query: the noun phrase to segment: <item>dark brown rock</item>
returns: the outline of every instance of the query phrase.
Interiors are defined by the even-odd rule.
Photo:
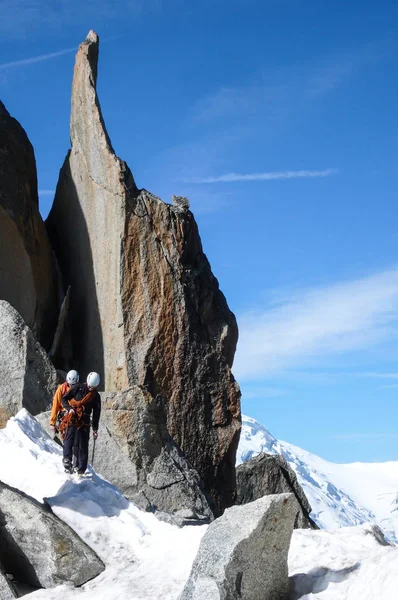
[[[48,350],[51,345],[57,323],[58,305],[57,272],[52,250],[47,237],[46,229],[39,213],[36,166],[33,148],[23,128],[7,111],[4,105],[0,100],[0,238],[1,242],[0,257],[0,299],[7,301],[18,310],[26,323],[32,330],[37,340]]]
[[[294,528],[304,528],[319,529],[310,516],[311,507],[300,484],[299,484],[295,473],[283,456],[277,455],[270,455],[262,453],[237,467],[236,473],[237,481],[237,504],[246,504],[264,496],[286,493],[293,493],[301,509],[297,514]]]
[[[168,430],[198,473],[215,502],[217,514],[233,503],[235,496],[235,458],[240,429],[240,392],[231,372],[238,335],[236,321],[228,306],[203,252],[196,223],[186,198],[174,197],[174,205],[168,205],[145,190],[138,190],[128,166],[115,155],[104,124],[96,91],[98,48],[98,37],[91,31],[77,52],[72,91],[71,134],[72,147],[61,170],[54,205],[47,222],[50,235],[61,269],[65,286],[71,285],[70,314],[73,347],[76,366],[82,374],[96,369],[102,377],[106,391],[120,391],[136,384],[145,387],[153,397],[160,395],[167,400]]]
[[[180,211],[145,192],[141,192],[129,217],[124,255],[124,283],[122,299],[125,328],[125,341],[128,375],[130,381],[140,381],[154,396],[161,394],[168,399],[168,427],[171,434],[203,479],[207,490],[216,502],[218,512],[233,502],[235,490],[234,464],[240,429],[240,390],[230,371],[237,341],[237,325],[203,252],[196,223],[191,211]]]

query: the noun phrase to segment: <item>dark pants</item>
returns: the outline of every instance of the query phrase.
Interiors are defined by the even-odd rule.
[[[72,459],[73,453],[75,453],[76,461],[76,466],[79,471],[85,472],[88,464],[88,452],[90,428],[88,427],[82,427],[79,429],[70,425],[69,427],[64,441],[63,452],[64,459],[68,459],[72,464]]]

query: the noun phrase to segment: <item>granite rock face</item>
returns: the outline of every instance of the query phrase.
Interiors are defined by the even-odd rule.
[[[61,170],[54,205],[47,221],[49,234],[62,272],[65,288],[70,285],[70,313],[72,340],[76,367],[82,374],[95,369],[101,374],[106,391],[122,391],[134,385],[144,386],[153,397],[160,395],[167,400],[168,430],[191,464],[197,470],[214,501],[217,514],[235,501],[235,458],[240,429],[240,391],[231,371],[238,335],[235,317],[230,311],[202,249],[199,233],[187,199],[175,196],[171,206],[144,190],[138,190],[128,166],[115,155],[105,128],[96,91],[97,67],[99,42],[95,33],[91,31],[77,52],[72,91],[71,132],[72,147]]]
[[[156,510],[171,514],[180,522],[195,520],[209,521],[214,518],[203,489],[203,485],[198,474],[187,461],[167,431],[165,404],[161,397],[154,399],[144,390],[135,386],[129,390],[124,392],[103,394],[103,406],[94,464],[95,470],[118,486],[128,498],[146,510]]]
[[[0,299],[7,301],[16,308],[33,332],[37,340],[47,349],[51,346],[53,336],[56,328],[58,315],[58,278],[55,261],[44,224],[39,213],[36,166],[33,148],[23,128],[7,111],[4,105],[0,100],[0,238],[1,242],[0,261]]]
[[[64,523],[54,515],[50,509],[15,489],[0,482],[0,560],[6,572],[11,574],[19,581],[29,585],[50,588],[65,583],[79,586],[100,574],[106,568],[98,556]]]
[[[288,566],[287,560],[293,526],[298,508],[295,498],[289,493],[261,498],[244,506],[235,506],[225,511],[224,515],[211,523],[202,540],[188,580],[178,600],[287,600],[289,591]]]
[[[4,427],[8,419],[15,414],[23,407],[34,415],[39,413],[51,406],[51,401],[57,385],[57,374],[45,351],[35,339],[31,331],[25,324],[22,318],[18,313],[8,302],[0,300],[0,378],[1,382],[0,391],[0,427]]]
[[[293,493],[300,507],[294,526],[296,528],[304,528],[319,529],[310,516],[311,507],[294,471],[288,464],[284,457],[277,455],[270,455],[263,453],[236,467],[237,469],[236,473],[237,479],[237,504],[246,504],[264,496],[285,493]]]
[[[123,303],[127,367],[129,380],[141,382],[154,396],[160,394],[168,400],[168,430],[204,481],[206,488],[215,501],[217,514],[234,502],[235,488],[235,471],[234,464],[240,429],[240,392],[231,372],[231,368],[237,340],[237,329],[235,320],[227,305],[202,249],[197,226],[191,212],[172,207],[143,191],[136,200],[135,208],[128,221],[126,242],[124,252],[124,276]]]

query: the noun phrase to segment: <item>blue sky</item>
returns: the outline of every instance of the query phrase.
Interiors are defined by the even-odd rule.
[[[69,142],[68,127],[70,92],[75,49],[92,27],[101,37],[98,90],[108,131],[118,155],[127,161],[138,183],[169,202],[172,193],[188,196],[199,226],[205,251],[241,329],[234,371],[242,387],[244,412],[262,421],[274,435],[334,461],[398,460],[398,238],[396,201],[398,178],[396,151],[398,135],[397,105],[398,9],[396,2],[334,2],[287,0],[163,0],[85,0],[0,0],[0,91],[7,108],[24,126],[35,148],[38,167],[41,209],[46,216]]]

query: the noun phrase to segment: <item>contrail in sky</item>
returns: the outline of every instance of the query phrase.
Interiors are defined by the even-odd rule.
[[[73,48],[69,48],[55,52],[34,57],[13,61],[6,63],[0,64],[0,70],[4,70],[10,68],[20,67],[31,64],[48,60],[60,56],[74,52],[78,49],[74,46]]]
[[[326,169],[324,170],[310,170],[288,171],[264,172],[247,174],[229,173],[214,177],[193,178],[185,180],[184,181],[188,183],[199,184],[211,183],[228,182],[254,181],[267,180],[274,180],[298,178],[307,178],[326,177],[340,172],[336,169]]]

